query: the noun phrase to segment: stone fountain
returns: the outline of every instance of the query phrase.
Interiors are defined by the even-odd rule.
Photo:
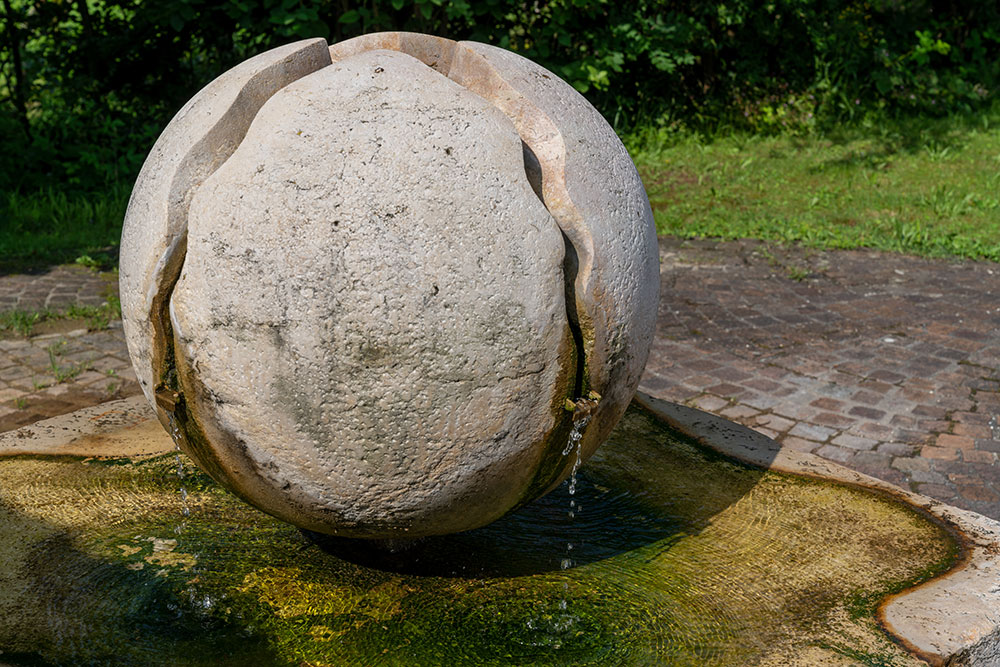
[[[254,57],[214,80],[182,109],[158,139],[137,180],[126,216],[121,251],[121,293],[125,331],[139,382],[165,427],[177,434],[180,447],[218,482],[266,512],[312,531],[353,537],[398,538],[445,534],[480,527],[557,486],[570,473],[574,459],[561,453],[576,423],[582,460],[590,456],[619,420],[636,388],[652,341],[659,284],[655,229],[643,186],[627,152],[607,122],[571,86],[528,60],[493,46],[406,33],[373,34],[329,47],[320,39],[295,43]]]
[[[807,455],[785,451],[762,435],[708,414],[634,393],[652,340],[659,283],[654,228],[642,185],[624,148],[597,112],[556,75],[499,48],[406,33],[386,33],[335,44],[312,39],[264,53],[220,76],[179,112],[150,153],[129,205],[121,256],[123,312],[129,348],[146,396],[98,406],[0,435],[0,664],[361,664],[1000,665],[1000,525]]]

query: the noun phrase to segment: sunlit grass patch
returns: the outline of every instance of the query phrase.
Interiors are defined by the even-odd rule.
[[[835,133],[803,136],[789,134],[767,137],[734,134],[710,140],[693,135],[668,137],[649,133],[634,152],[649,194],[659,233],[685,237],[748,238],[799,243],[822,248],[871,248],[930,256],[953,256],[1000,261],[1000,108],[962,118],[874,122]]]

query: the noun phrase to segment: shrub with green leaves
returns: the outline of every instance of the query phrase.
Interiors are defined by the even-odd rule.
[[[409,30],[487,42],[518,51],[560,74],[586,95],[621,130],[658,119],[698,127],[735,123],[766,130],[848,119],[867,109],[943,113],[975,107],[996,97],[1000,66],[1000,5],[991,0],[954,3],[937,0],[779,0],[767,3],[738,0],[692,4],[673,0],[553,0],[528,3],[518,0],[369,0],[359,3],[286,0],[89,0],[85,2],[2,0],[0,19],[0,128],[5,144],[0,154],[0,189],[56,185],[88,191],[133,177],[158,131],[182,103],[214,76],[248,57],[288,41],[316,35],[334,41],[379,30]]]

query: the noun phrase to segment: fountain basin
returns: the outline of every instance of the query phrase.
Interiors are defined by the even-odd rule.
[[[600,451],[580,472],[575,496],[564,487],[487,527],[431,540],[396,554],[334,544],[325,551],[285,524],[239,501],[182,458],[184,478],[177,476],[177,453],[141,398],[110,403],[0,435],[0,639],[1,661],[12,663],[216,664],[225,660],[263,664],[688,664],[695,665],[802,664],[991,664],[997,650],[1000,526],[984,517],[944,506],[807,455],[785,452],[764,436],[704,413],[640,396]],[[570,543],[571,568],[561,569]]]

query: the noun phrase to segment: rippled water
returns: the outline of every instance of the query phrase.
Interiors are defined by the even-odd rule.
[[[294,529],[243,505],[189,465],[180,499],[173,455],[142,462],[26,459],[0,460],[0,662],[15,664],[349,664],[366,665],[591,664],[595,665],[916,664],[880,632],[870,616],[882,592],[947,566],[955,547],[939,528],[897,504],[862,491],[764,472],[738,465],[680,439],[641,410],[631,409],[608,443],[578,473],[572,495],[568,485],[481,530],[423,541],[395,554],[364,543],[327,539],[318,546]],[[173,532],[185,507],[184,531]],[[570,543],[572,567],[562,567]]]

